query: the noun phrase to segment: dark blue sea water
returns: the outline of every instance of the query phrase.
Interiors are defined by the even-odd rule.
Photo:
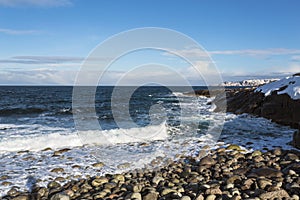
[[[55,128],[74,128],[74,123],[72,109],[72,95],[73,87],[69,86],[0,86],[0,122],[2,125],[2,129],[8,130],[5,128],[4,124],[23,125],[34,125],[47,126]],[[173,92],[187,92],[187,88],[181,87],[175,87],[170,89],[166,87],[145,86],[138,88],[128,100],[120,101],[120,107],[125,103],[129,103],[129,111],[131,119],[139,126],[147,126],[150,122],[149,110],[151,106],[157,104],[161,104],[166,110],[168,124],[172,125],[176,124],[176,115],[180,115],[180,110],[178,98],[176,96]],[[111,97],[112,93],[115,88],[111,86],[101,86],[103,87],[98,87],[95,96],[95,103],[83,105],[80,109],[95,107],[96,112],[98,119],[97,119],[103,130],[119,128],[114,119],[111,109]],[[121,87],[120,89],[124,91],[129,90],[130,87]],[[83,91],[89,90],[89,87],[81,87]],[[45,132],[36,132],[39,134],[47,134],[46,129]],[[195,89],[203,89],[206,87],[195,87]],[[89,116],[88,112],[85,116]],[[31,131],[29,134],[35,133]]]

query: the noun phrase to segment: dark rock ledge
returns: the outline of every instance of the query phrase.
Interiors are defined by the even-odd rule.
[[[293,100],[289,95],[285,94],[277,94],[277,91],[274,91],[270,96],[266,96],[262,93],[258,92],[254,92],[255,88],[246,88],[238,91],[236,90],[226,90],[226,98],[222,95],[217,95],[213,102],[217,107],[215,110],[217,112],[224,109],[225,104],[227,112],[238,114],[247,113],[266,118],[272,120],[272,121],[282,125],[286,125],[299,130],[294,133],[293,144],[295,147],[300,148],[300,136],[299,132],[300,126],[300,100]]]

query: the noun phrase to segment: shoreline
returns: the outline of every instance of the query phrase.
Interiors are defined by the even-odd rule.
[[[278,148],[267,150],[256,150],[252,152],[245,152],[242,147],[233,144],[226,146],[222,146],[216,149],[205,148],[199,151],[198,155],[194,157],[189,156],[185,156],[155,170],[146,169],[146,170],[139,169],[119,174],[109,174],[83,179],[73,180],[64,185],[56,181],[49,182],[47,187],[36,187],[30,192],[19,192],[16,188],[12,188],[2,199],[13,200],[33,200],[44,199],[57,200],[80,199],[140,199],[144,200],[167,199],[183,199],[181,200],[195,199],[199,200],[204,199],[212,200],[213,199],[274,199],[278,198],[295,199],[299,199],[300,193],[300,151],[294,150],[285,150]]]
[[[90,177],[85,178],[78,176],[78,180],[69,179],[67,184],[61,184],[59,174],[51,181],[49,181],[47,187],[33,186],[31,191],[24,192],[18,191],[18,188],[13,186],[1,199],[10,200],[40,200],[44,199],[57,200],[86,199],[138,199],[142,200],[169,199],[176,199],[185,200],[194,199],[198,200],[231,199],[237,200],[242,199],[271,199],[282,198],[295,200],[300,198],[300,151],[293,149],[284,151],[283,146],[276,148],[254,148],[252,152],[245,152],[244,148],[249,149],[249,145],[240,146],[232,144],[227,144],[215,149],[204,148],[199,151],[198,155],[192,156],[181,155],[180,159],[174,159],[154,170],[149,168],[144,171],[140,169],[129,171],[119,174],[107,174],[103,176]],[[226,90],[227,97],[231,98],[229,106],[229,111],[238,114],[245,113],[256,114],[249,112],[241,112],[237,113],[231,103],[235,102],[241,92],[247,98],[254,89],[245,88],[241,89]],[[217,98],[213,101],[222,106],[223,99]],[[248,108],[255,101],[254,97],[243,109]],[[242,101],[237,101],[236,108],[241,109],[241,102],[245,102],[243,98]],[[207,91],[197,93],[200,95],[207,96]],[[58,171],[62,169],[57,168]]]

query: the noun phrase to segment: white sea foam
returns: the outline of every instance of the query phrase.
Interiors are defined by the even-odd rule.
[[[63,148],[68,147],[75,147],[85,145],[104,145],[124,143],[144,142],[146,141],[163,140],[168,137],[166,124],[165,122],[159,125],[153,125],[145,127],[126,129],[117,129],[98,131],[81,131],[78,133],[72,132],[65,134],[59,133],[55,133],[40,135],[19,135],[16,137],[12,137],[0,140],[0,152],[5,152],[27,150],[36,151],[44,149],[48,147],[55,149]]]
[[[186,96],[184,93],[180,92],[173,92],[172,94],[178,97]]]

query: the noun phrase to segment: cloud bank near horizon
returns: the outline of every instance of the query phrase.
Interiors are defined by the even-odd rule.
[[[78,70],[61,70],[55,69],[39,68],[41,69],[27,70],[4,70],[0,71],[0,85],[74,85],[78,72]],[[238,81],[252,79],[282,78],[300,72],[300,65],[295,66],[291,66],[287,71],[283,71],[279,69],[274,69],[274,71],[265,72],[242,73],[244,72],[230,73],[221,73],[223,81]],[[150,77],[148,73],[139,74],[139,76],[130,76],[130,79],[125,82],[124,81],[125,85],[136,85],[142,79],[146,82],[152,82],[159,83],[160,80],[171,83],[170,85],[176,85],[176,81],[172,75],[167,73],[160,73],[158,70],[153,77],[153,72]],[[119,80],[127,73],[123,71],[109,71],[102,77],[100,85],[116,85]],[[185,70],[180,70],[179,73],[188,80],[191,85],[207,85],[204,81],[199,75],[195,75],[194,69],[191,67]],[[95,72],[91,71],[85,74],[86,77],[93,76]]]
[[[84,57],[76,56],[50,56],[24,55],[22,56],[16,56],[4,59],[0,59],[0,84],[3,85],[15,84],[22,85],[30,84],[31,85],[45,85],[49,84],[60,85],[73,85],[82,62],[86,59]],[[209,51],[209,55],[234,55],[259,56],[282,55],[288,55],[291,62],[284,66],[274,66],[258,71],[245,71],[245,69],[237,69],[231,70],[227,69],[220,69],[220,73],[224,81],[239,81],[247,79],[281,78],[287,76],[300,72],[300,50],[296,49],[289,49],[279,48],[277,49],[261,49],[227,50]],[[178,72],[184,76],[192,85],[205,85],[195,70],[190,66],[178,70]],[[103,78],[102,84],[107,85],[115,85],[120,78],[127,73],[121,68],[108,71],[104,80]],[[173,75],[155,70],[155,79],[149,77],[149,73],[154,73],[153,71],[143,73],[137,76],[141,77],[150,82],[157,81],[161,79],[168,80],[173,83],[177,82],[171,79]],[[203,56],[203,52],[192,51],[194,49],[187,49],[177,53],[184,56],[200,56],[199,53]],[[208,74],[212,73],[205,63],[200,63],[201,69],[204,74]],[[131,80],[128,81],[128,85],[134,85],[136,83],[136,79],[131,76]],[[163,55],[171,59],[173,55],[171,55],[163,52]],[[94,62],[109,58],[93,58]],[[90,76],[87,72],[86,77]]]

